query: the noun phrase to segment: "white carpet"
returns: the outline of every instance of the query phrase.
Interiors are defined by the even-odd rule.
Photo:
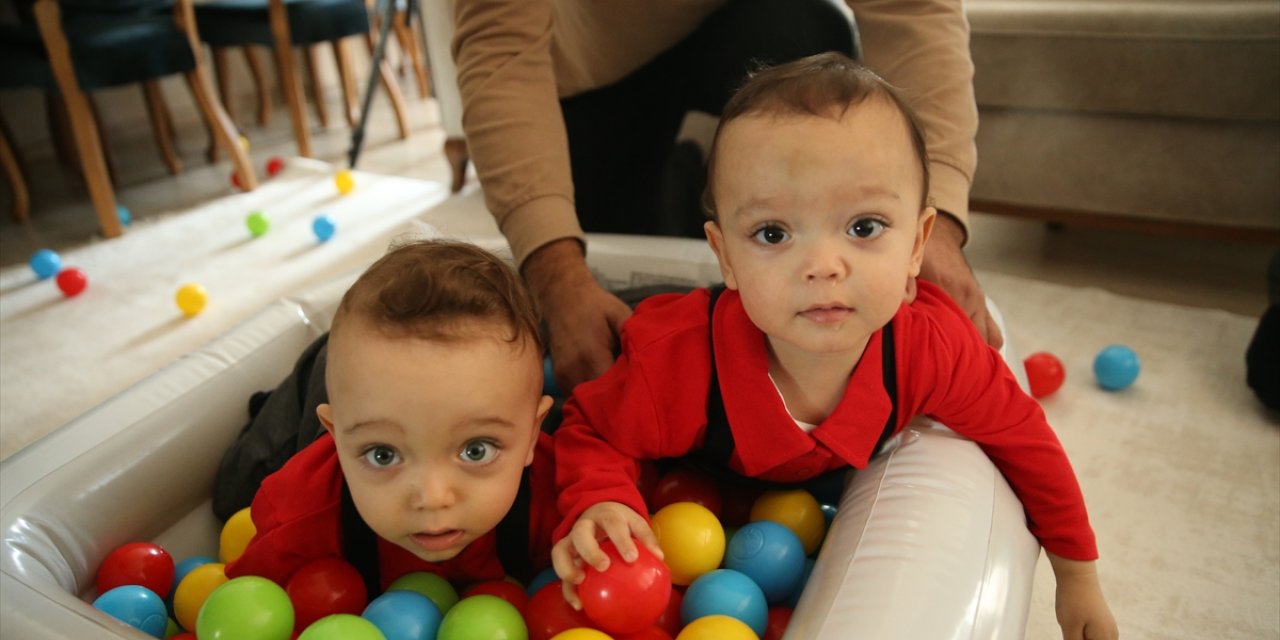
[[[1243,354],[1255,320],[1235,315],[1141,301],[1088,289],[1075,289],[985,272],[979,277],[1002,309],[1019,352],[1052,351],[1062,359],[1069,374],[1064,388],[1043,402],[1079,473],[1100,543],[1103,585],[1127,639],[1280,638],[1280,424],[1263,413],[1244,385]],[[357,173],[358,190],[343,199],[335,194],[327,165],[295,160],[287,172],[256,191],[213,202],[194,211],[133,228],[121,239],[100,243],[65,255],[66,262],[86,269],[92,284],[80,297],[64,300],[51,281],[37,282],[26,267],[0,271],[0,458],[9,454],[226,330],[270,301],[366,266],[412,218],[425,218],[461,235],[492,235],[492,220],[475,192],[449,200],[442,185]],[[1091,361],[1096,352],[1109,343],[1126,343],[1142,357],[1143,371],[1135,386],[1119,394],[1102,391],[1092,382]],[[1054,618],[1052,575],[1042,560],[1027,635],[1035,640],[1060,638]],[[210,291],[210,306],[196,318],[184,319],[171,300],[179,284],[199,281]],[[323,209],[338,219],[339,229],[331,243],[318,245],[309,229],[312,217]],[[242,220],[254,208],[262,208],[274,221],[270,234],[251,240]]]

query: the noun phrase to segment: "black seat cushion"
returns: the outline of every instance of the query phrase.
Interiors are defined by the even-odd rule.
[[[239,46],[250,44],[272,46],[273,42],[268,15],[267,0],[217,0],[196,5],[197,29],[202,40],[214,47]],[[361,0],[286,0],[291,40],[296,45],[306,45],[330,41],[367,32],[370,27],[367,9]]]

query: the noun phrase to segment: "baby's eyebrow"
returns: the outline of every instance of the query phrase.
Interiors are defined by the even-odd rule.
[[[370,428],[378,426],[385,426],[394,428],[398,430],[403,431],[399,424],[393,421],[384,419],[370,419],[357,422],[346,427],[341,430],[348,435],[361,429]]]
[[[511,421],[500,416],[478,416],[465,419],[457,424],[458,428],[470,428],[494,426],[508,428],[515,428],[516,425]]]

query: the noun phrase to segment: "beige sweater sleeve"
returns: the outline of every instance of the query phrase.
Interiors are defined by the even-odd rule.
[[[936,207],[956,217],[968,230],[968,196],[977,162],[976,138],[978,115],[973,86],[974,69],[969,50],[969,26],[960,0],[846,0],[855,15],[860,33],[864,63],[902,91],[904,99],[913,107],[925,131],[931,171],[931,196]]]
[[[484,188],[486,204],[509,242],[518,265],[539,246],[564,237],[583,238],[575,211],[567,139],[558,97],[551,49],[553,9],[551,0],[459,0],[456,7],[453,53],[458,67],[458,83],[464,107],[463,124],[468,140],[469,149]]]

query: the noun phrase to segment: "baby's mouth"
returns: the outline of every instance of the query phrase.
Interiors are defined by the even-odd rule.
[[[442,551],[455,547],[464,535],[464,531],[460,529],[446,529],[436,531],[415,533],[410,536],[416,545],[427,551]]]
[[[817,324],[824,325],[835,324],[842,321],[854,312],[852,308],[847,307],[840,305],[816,305],[801,312],[799,315]]]

